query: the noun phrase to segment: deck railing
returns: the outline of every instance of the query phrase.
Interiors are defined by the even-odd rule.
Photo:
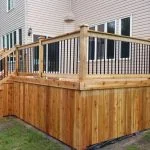
[[[15,68],[18,75],[36,76],[43,77],[70,78],[84,80],[90,78],[113,78],[140,77],[149,77],[150,69],[150,41],[131,37],[123,36],[100,32],[88,30],[88,26],[84,25],[79,29],[81,30],[59,36],[53,38],[45,39],[41,37],[38,42],[33,43],[16,47],[14,51],[5,57],[4,52],[1,54],[1,70],[5,71],[4,75],[8,72],[13,72]],[[6,69],[6,63],[8,67]]]
[[[91,75],[103,75],[101,76],[110,75],[149,75],[150,71],[150,41],[146,40],[129,37],[98,32],[92,31],[88,31],[88,39],[89,43],[88,56],[88,74]],[[91,56],[91,52],[92,53],[96,54],[93,56]]]
[[[15,50],[17,49],[13,48],[9,50],[4,49],[6,50],[4,50],[0,51],[0,80],[4,79],[5,78],[9,75],[15,72],[16,70],[16,59],[15,61],[16,57],[16,53]]]

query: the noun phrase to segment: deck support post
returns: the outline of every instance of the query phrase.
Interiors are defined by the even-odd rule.
[[[44,49],[42,44],[42,40],[43,40],[46,38],[42,36],[39,38],[39,77],[43,77],[42,76],[44,69],[44,62],[43,64],[44,59],[43,61],[44,55]]]
[[[16,51],[16,66],[15,71],[16,69],[15,74],[18,75],[19,65],[18,67],[19,61],[19,56],[18,47],[20,46],[17,46],[15,47]]]
[[[7,62],[8,64],[7,58],[6,56],[4,59],[4,76],[7,77],[8,75],[8,65]]]
[[[88,46],[88,32],[89,26],[87,25],[81,25],[80,28],[80,61],[79,76],[79,80],[82,81],[86,79],[88,67],[87,69],[87,56],[88,52],[87,54],[88,48],[87,50]]]

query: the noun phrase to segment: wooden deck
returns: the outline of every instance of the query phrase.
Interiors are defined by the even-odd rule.
[[[63,35],[50,39],[45,40],[41,39],[38,42],[16,47],[16,48],[9,51],[2,51],[0,59],[0,69],[3,74],[3,78],[0,82],[1,87],[0,92],[0,116],[8,116],[12,115],[19,118],[63,142],[79,150],[86,149],[87,146],[134,133],[146,129],[150,128],[150,74],[150,41],[134,38],[92,31],[88,30],[87,26],[82,26],[80,30],[75,32]],[[116,45],[119,47],[121,42],[130,42],[130,58],[122,59],[120,65],[119,48],[115,48],[115,56],[114,60],[105,59],[101,60],[91,60],[87,59],[88,55],[88,40],[90,36],[97,38],[103,38],[106,40],[114,40]],[[45,50],[50,51],[55,60],[49,55],[45,58],[46,55]],[[55,49],[60,50],[59,56],[60,60],[58,62]],[[16,58],[11,63],[10,58]],[[58,41],[60,44],[58,47]]]
[[[84,149],[88,146],[108,140],[130,134],[139,131],[150,128],[150,80],[143,81],[139,81],[140,85],[133,83],[133,84],[126,82],[127,87],[123,87],[124,81],[118,81],[113,88],[107,85],[100,88],[90,89],[80,89],[80,82],[74,82],[70,81],[64,86],[63,81],[58,81],[52,85],[51,82],[47,83],[42,79],[40,79],[41,84],[38,79],[28,79],[25,77],[12,77],[8,82],[4,84],[4,90],[0,91],[1,101],[1,105],[0,112],[1,116],[13,115],[36,127],[41,130],[71,146],[77,149]],[[144,84],[145,81],[148,84]]]

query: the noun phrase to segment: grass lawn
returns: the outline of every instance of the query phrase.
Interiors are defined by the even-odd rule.
[[[111,145],[107,145],[107,146],[100,149],[100,148],[94,150],[150,150],[150,130],[146,130],[148,131],[144,131],[137,134],[136,136],[130,137],[121,141],[119,141],[116,143]]]
[[[10,121],[6,119],[0,119],[0,150],[65,150],[65,149],[62,145],[50,140],[43,134],[38,131],[32,129],[25,126],[21,123],[18,122],[13,119]]]

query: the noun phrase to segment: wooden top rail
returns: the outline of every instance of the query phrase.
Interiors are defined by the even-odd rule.
[[[0,60],[4,59],[6,57],[12,53],[17,49],[15,48],[11,48],[10,50],[0,56]]]
[[[60,41],[67,40],[68,39],[75,38],[80,36],[80,30],[78,30],[70,33],[62,34],[62,35],[47,39],[43,40],[42,41],[42,45],[53,43]]]
[[[32,48],[38,46],[39,46],[39,42],[38,41],[33,43],[22,45],[23,46],[18,46],[18,50],[27,49],[28,48]]]
[[[119,41],[129,42],[141,44],[150,45],[150,40],[148,40],[132,37],[126,36],[114,34],[102,32],[90,30],[88,30],[88,36],[93,37],[107,39]]]
[[[75,38],[80,36],[80,30],[79,30],[69,33],[64,34],[51,38],[41,40],[41,44],[43,45],[53,43],[60,41],[66,40],[71,38]],[[23,46],[18,46],[18,50],[27,49],[28,48],[32,48],[38,46],[39,46],[39,41],[33,43],[22,45]]]
[[[4,52],[4,49],[2,49],[1,51],[0,49],[0,54]]]
[[[90,79],[130,79],[128,78],[132,79],[141,78],[145,78],[149,79],[150,78],[150,74],[100,74],[96,75],[87,75],[86,79],[92,80]]]

